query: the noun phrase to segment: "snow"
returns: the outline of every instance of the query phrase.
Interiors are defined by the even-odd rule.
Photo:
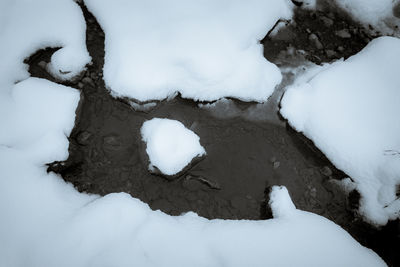
[[[400,39],[392,37],[381,37],[374,40],[358,54],[345,61],[337,62],[327,67],[323,67],[321,72],[306,82],[288,88],[281,102],[281,113],[297,131],[303,132],[333,163],[337,167],[345,172],[355,181],[357,190],[362,195],[360,213],[369,221],[378,225],[385,225],[389,219],[399,218],[400,201],[396,195],[396,188],[400,183],[400,154],[388,152],[400,151],[400,122],[398,114],[400,114],[400,79],[398,73],[400,66]]]
[[[208,220],[191,213],[173,217],[158,211],[152,211],[149,206],[125,193],[110,194],[103,197],[80,193],[56,174],[47,172],[47,163],[65,160],[68,156],[68,137],[74,125],[75,114],[80,98],[79,92],[75,89],[38,78],[30,78],[23,60],[38,49],[49,47],[63,47],[52,56],[48,69],[61,80],[70,79],[81,72],[90,60],[85,45],[85,28],[82,13],[74,1],[60,0],[2,0],[0,4],[0,161],[0,266],[61,266],[248,266],[386,266],[373,251],[363,247],[341,228],[323,217],[296,209],[285,187],[274,187],[270,199],[274,219],[259,221]],[[255,63],[242,54],[238,57],[250,64],[264,66],[258,74],[273,66],[268,63]],[[242,35],[241,21],[232,20],[238,35]],[[259,16],[250,17],[254,22],[263,19],[260,10]],[[117,16],[116,20],[130,20],[125,16]],[[287,6],[282,4],[282,14],[287,11]],[[254,52],[255,48],[249,48],[244,54]],[[160,10],[169,6],[160,2]],[[147,30],[150,25],[136,25]],[[141,15],[140,9],[131,15]],[[258,47],[251,41],[249,47]],[[240,10],[240,4],[232,7]],[[186,4],[182,2],[181,13]],[[241,10],[247,15],[250,10]],[[130,6],[130,1],[122,9]],[[170,16],[171,24],[174,17]]]
[[[86,49],[85,39],[86,33],[86,27],[82,12],[78,5],[73,0],[2,0],[0,3],[0,73],[0,84],[2,91],[8,89],[16,81],[20,81],[30,76],[27,70],[27,66],[22,61],[38,50],[48,47],[62,47],[52,55],[51,60],[47,67],[54,76],[62,80],[70,79],[81,72],[91,59]]]
[[[125,193],[110,194],[103,197],[80,193],[54,173],[47,173],[45,163],[65,159],[68,155],[68,137],[74,124],[75,113],[79,100],[79,94],[77,90],[38,78],[30,78],[11,87],[12,96],[1,95],[1,115],[6,111],[8,116],[0,116],[0,124],[5,126],[0,139],[0,215],[0,266],[30,266],[35,267],[66,266],[245,266],[385,266],[384,262],[371,250],[363,247],[341,228],[323,217],[296,209],[285,187],[273,187],[270,199],[274,219],[259,221],[208,220],[190,212],[180,216],[170,216],[158,211],[152,211],[147,205]],[[16,124],[10,124],[9,115]]]
[[[335,0],[335,3],[341,8],[349,13],[355,20],[360,22],[364,25],[367,30],[370,24],[374,29],[382,34],[395,34],[399,35],[400,19],[394,16],[394,9],[396,4],[399,5],[399,1],[389,0]]]
[[[192,131],[188,129],[179,121],[168,119],[154,118],[143,123],[141,130],[142,139],[146,144],[146,149],[150,162],[149,169],[154,171],[154,166],[164,174],[169,175],[173,175],[177,174],[185,168],[194,158],[204,156],[206,153],[205,149],[201,146],[199,137]]]
[[[272,0],[268,1],[258,0],[245,1],[237,0],[221,0],[187,1],[175,0],[167,1],[159,0],[150,2],[118,0],[114,1],[102,0],[84,0],[87,7],[95,16],[105,33],[105,52],[104,81],[115,97],[129,97],[140,101],[161,100],[178,92],[185,98],[204,101],[211,101],[226,97],[232,97],[247,101],[265,102],[280,82],[282,77],[278,68],[263,57],[263,48],[259,41],[263,38],[279,19],[290,19],[292,5],[289,0]]]

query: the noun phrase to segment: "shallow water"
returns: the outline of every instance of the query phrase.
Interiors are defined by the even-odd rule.
[[[400,262],[396,252],[399,248],[399,222],[392,222],[382,230],[375,229],[362,222],[354,212],[358,199],[349,198],[333,181],[345,178],[345,174],[335,168],[311,142],[288,126],[278,115],[279,102],[284,86],[293,82],[293,72],[285,74],[283,83],[266,104],[246,103],[233,100],[220,101],[212,104],[198,103],[178,97],[168,101],[157,102],[155,106],[144,112],[135,110],[126,99],[120,100],[110,97],[102,79],[102,69],[104,57],[104,35],[94,18],[84,9],[88,25],[87,45],[94,62],[82,79],[69,85],[82,89],[82,99],[77,112],[76,124],[70,136],[70,156],[66,162],[50,164],[49,170],[59,172],[66,181],[73,183],[78,190],[103,195],[113,192],[126,192],[150,205],[153,210],[159,209],[171,215],[177,215],[191,210],[207,218],[242,219],[264,219],[272,217],[267,207],[266,193],[271,185],[286,185],[297,208],[322,215],[342,226],[364,245],[374,248],[386,261],[394,266]],[[148,173],[148,161],[140,134],[140,128],[143,122],[154,117],[177,119],[200,136],[200,141],[207,151],[207,156],[173,181]],[[333,60],[324,53],[313,48],[307,49],[310,45],[302,35],[310,33],[302,28],[320,27],[321,36],[329,35],[329,30],[311,23],[316,19],[303,13],[298,16],[299,26],[290,28],[291,34],[298,36],[295,41],[283,38],[273,39],[266,37],[263,41],[266,45],[265,56],[279,65],[296,67],[305,63],[306,57],[316,62]],[[44,50],[29,58],[31,75],[52,79],[37,63],[43,60],[48,60],[53,50]],[[305,55],[288,55],[282,51],[293,45],[307,50]],[[353,47],[353,54],[366,44],[360,41],[357,47]],[[348,55],[337,54],[337,58]],[[317,59],[309,55],[319,55]]]

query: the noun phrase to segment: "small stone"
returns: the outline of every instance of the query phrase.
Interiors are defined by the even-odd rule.
[[[119,137],[114,135],[110,135],[103,138],[103,143],[106,148],[113,150],[118,150],[121,146],[122,145],[121,141]]]
[[[281,162],[277,161],[273,163],[273,168],[275,169],[279,168],[280,164],[280,163]]]
[[[325,166],[321,169],[321,173],[325,176],[329,176],[328,177],[332,175],[333,174],[331,169],[327,166]]]
[[[398,2],[395,6],[394,4],[392,11],[393,11],[393,15],[398,18],[400,18],[400,2]]]
[[[90,78],[93,80],[97,79],[97,74],[93,72],[93,73],[90,74]]]
[[[333,21],[332,19],[324,16],[320,17],[320,18],[326,27],[328,27],[332,26],[334,22]]]
[[[81,89],[85,86],[84,85],[82,82],[78,82],[78,88]]]
[[[312,187],[310,190],[310,195],[312,198],[316,198],[317,195],[317,191],[315,187]]]
[[[344,47],[343,46],[339,46],[338,48],[337,46],[337,50],[340,52],[343,52],[344,51]]]
[[[318,37],[316,34],[313,33],[309,35],[309,39],[317,49],[323,49],[323,46]]]
[[[350,30],[344,29],[337,31],[334,33],[339,37],[344,39],[351,38],[351,35],[349,31]]]
[[[82,80],[83,83],[86,84],[90,85],[94,87],[95,87],[95,85],[93,81],[90,77],[84,77]]]
[[[90,139],[92,135],[90,132],[86,131],[83,131],[79,133],[76,139],[77,143],[81,145],[88,145],[90,143]]]
[[[44,69],[46,69],[47,63],[44,61],[40,61],[38,64],[38,66]]]
[[[325,50],[326,54],[329,58],[333,58],[337,57],[337,53],[333,50],[326,50],[326,52]]]

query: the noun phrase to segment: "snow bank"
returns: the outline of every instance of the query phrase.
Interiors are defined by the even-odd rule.
[[[195,133],[188,129],[179,121],[166,119],[155,118],[145,122],[141,128],[142,139],[146,144],[146,151],[149,157],[150,162],[149,169],[154,171],[154,166],[164,174],[169,175],[175,175],[184,169],[194,158],[203,156],[206,152],[199,142],[200,138]]]
[[[126,96],[142,101],[164,99],[178,91],[185,98],[210,101],[225,97],[232,97],[247,101],[266,101],[281,80],[281,75],[279,69],[263,57],[263,46],[259,43],[279,18],[290,18],[292,3],[288,0],[272,0],[268,1],[258,0],[245,1],[237,0],[222,0],[186,1],[176,0],[166,1],[160,0],[148,2],[119,0],[115,1],[101,0],[85,0],[84,2],[97,19],[105,33],[105,55],[104,78],[107,86],[111,89],[114,96]]]
[[[78,5],[73,0],[1,0],[0,5],[0,85],[2,90],[9,89],[14,82],[26,79],[29,75],[27,71],[27,67],[23,62],[24,59],[40,49],[48,47],[62,47],[52,55],[48,68],[55,77],[63,80],[72,78],[81,72],[87,63],[91,60],[86,48],[85,38],[86,36],[86,27],[82,12]]]
[[[369,29],[369,24],[373,27],[375,31],[381,32],[383,34],[400,34],[398,27],[400,27],[400,19],[393,14],[396,13],[395,9],[399,8],[400,2],[393,0],[335,0],[336,4],[341,8],[346,11],[355,18],[354,19],[365,25],[365,29]]]
[[[400,209],[400,201],[396,195],[396,188],[400,183],[400,104],[400,77],[398,72],[400,68],[400,39],[389,37],[382,37],[374,40],[358,54],[345,61],[332,64],[307,82],[287,89],[281,103],[281,113],[297,131],[303,132],[306,136],[312,140],[337,167],[347,173],[356,183],[357,188],[362,197],[360,211],[369,221],[381,225],[386,224],[387,220],[398,218]]]

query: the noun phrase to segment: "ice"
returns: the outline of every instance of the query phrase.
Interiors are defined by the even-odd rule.
[[[400,151],[400,122],[398,114],[400,114],[400,80],[398,71],[400,67],[400,39],[392,37],[381,37],[374,40],[358,54],[343,62],[337,62],[328,67],[324,67],[320,73],[315,75],[306,82],[288,88],[281,102],[281,113],[297,131],[303,132],[333,163],[337,167],[345,172],[355,181],[357,190],[362,195],[360,212],[369,221],[378,225],[386,224],[388,220],[398,218],[400,209],[400,201],[396,195],[396,188],[400,183],[400,155],[396,152]]]
[[[199,137],[195,133],[188,129],[179,121],[168,119],[154,118],[145,122],[144,123],[141,129],[142,140],[146,143],[146,151],[149,157],[150,162],[149,169],[154,171],[154,166],[164,174],[169,175],[175,175],[184,169],[194,158],[204,156],[206,153],[205,149],[201,146]]]
[[[105,33],[105,56],[104,77],[106,85],[110,88],[114,96],[133,98],[140,101],[160,100],[179,92],[183,97],[198,100],[212,101],[225,97],[232,97],[247,101],[265,102],[282,79],[279,69],[263,57],[263,46],[259,43],[280,18],[290,18],[292,5],[289,0],[272,0],[268,1],[258,0],[245,1],[237,0],[223,0],[219,1],[209,0],[199,1],[191,0],[187,1],[175,0],[167,1],[159,0],[150,2],[117,0],[118,1],[96,0],[86,0],[85,3],[97,19]]]
[[[62,47],[52,55],[50,64],[46,68],[56,77],[62,80],[70,79],[80,73],[91,59],[86,49],[85,37],[86,35],[86,27],[82,12],[78,5],[73,0],[1,0],[0,5],[0,86],[3,91],[8,90],[15,81],[20,81],[30,76],[27,70],[27,66],[22,61],[38,50],[48,47]]]

